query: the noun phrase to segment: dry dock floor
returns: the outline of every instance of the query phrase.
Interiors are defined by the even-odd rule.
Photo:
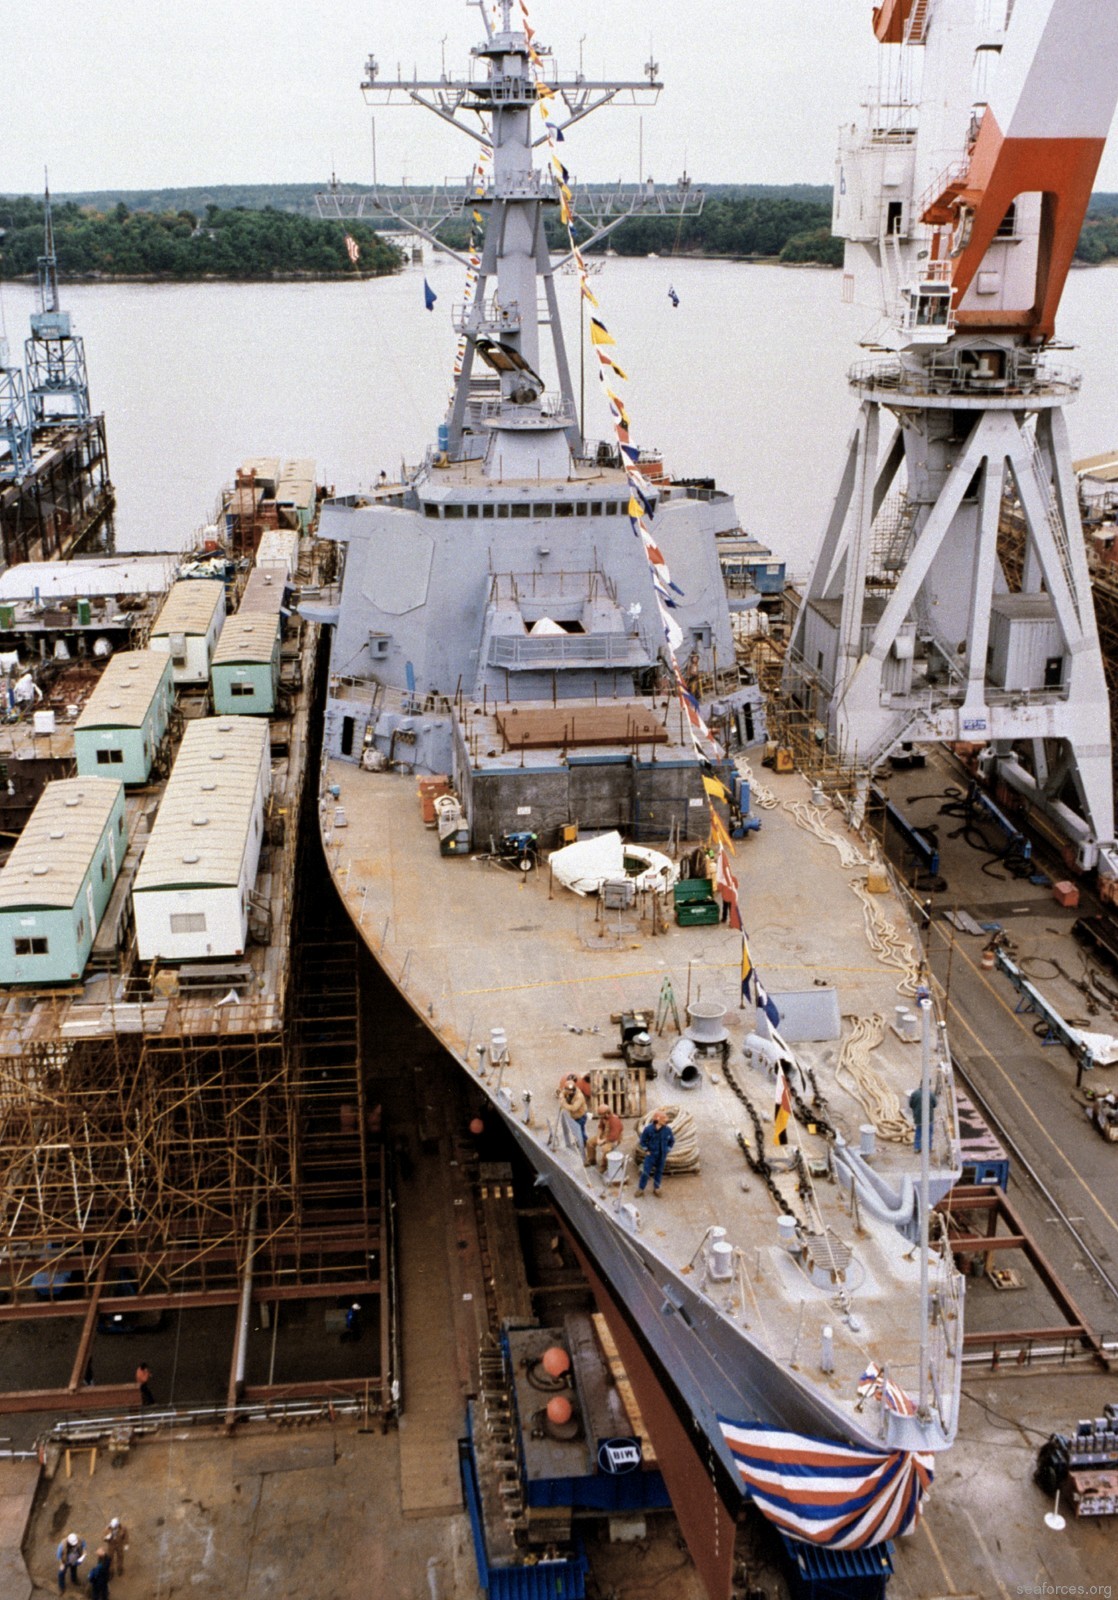
[[[30,1580],[5,1582],[4,1600],[55,1593],[54,1546],[72,1527],[91,1540],[115,1514],[131,1529],[126,1575],[112,1584],[113,1600],[261,1600],[276,1593],[302,1600],[390,1597],[394,1600],[474,1600],[478,1590],[468,1523],[463,1511],[408,1518],[400,1511],[400,1436],[362,1432],[349,1424],[225,1440],[192,1436],[141,1444],[118,1472],[100,1461],[92,1477],[79,1462],[70,1480],[60,1471],[42,1488],[23,1545]],[[1028,1594],[1108,1594],[1118,1568],[1118,1526],[1111,1519],[1068,1520],[1064,1532],[1050,1532],[1043,1520],[1051,1505],[1030,1480],[1037,1444],[1061,1419],[1094,1414],[1116,1392],[1112,1378],[1080,1375],[1052,1378],[985,1378],[968,1381],[960,1442],[941,1465],[928,1515],[919,1532],[899,1545],[889,1600],[1007,1600]],[[699,1585],[668,1519],[636,1546],[592,1542],[592,1595],[620,1600],[702,1600]],[[754,1580],[771,1600],[786,1593],[769,1567]],[[0,1513],[9,1491],[0,1477]]]

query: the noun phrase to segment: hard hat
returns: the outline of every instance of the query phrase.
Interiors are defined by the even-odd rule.
[[[67,1537],[66,1543],[71,1546],[76,1546],[80,1543],[79,1536],[72,1531]]]
[[[110,1519],[109,1527],[115,1529],[120,1526],[120,1518],[114,1517]]]
[[[353,1302],[350,1308],[354,1311],[358,1311],[361,1310],[361,1306],[360,1302]]]

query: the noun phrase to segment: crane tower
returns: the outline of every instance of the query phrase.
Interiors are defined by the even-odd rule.
[[[786,689],[813,712],[845,758],[872,770],[903,742],[971,742],[982,746],[982,763],[1051,817],[1071,843],[1079,866],[1118,880],[1108,705],[1064,415],[1080,380],[1057,356],[1055,317],[1118,94],[1118,7],[1081,0],[883,0],[872,15],[883,67],[863,123],[842,131],[834,199],[834,232],[845,239],[844,295],[876,310],[865,357],[849,375],[861,406],[788,655]],[[998,558],[998,525],[1007,499],[1016,500],[1026,529],[1023,571],[1012,581]]]

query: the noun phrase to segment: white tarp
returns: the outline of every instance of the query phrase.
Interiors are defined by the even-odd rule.
[[[596,838],[581,840],[552,853],[549,862],[554,878],[562,885],[580,895],[596,894],[604,882],[628,877],[638,889],[668,889],[678,878],[678,870],[667,856],[643,846],[623,844],[620,833],[614,831]],[[638,871],[631,870],[637,861],[642,864]]]
[[[1086,1046],[1097,1066],[1110,1066],[1118,1063],[1118,1039],[1112,1035],[1085,1031],[1077,1029],[1069,1029],[1076,1039]]]

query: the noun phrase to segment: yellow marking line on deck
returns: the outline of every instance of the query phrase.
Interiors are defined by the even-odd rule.
[[[479,995],[524,992],[529,990],[648,977],[662,977],[685,969],[684,967],[670,968],[666,964],[653,969],[638,969],[576,977],[547,979],[510,985],[456,990],[456,994],[475,996]],[[703,972],[740,970],[740,959],[732,962],[694,964],[693,972]],[[871,967],[829,968],[831,972],[858,973],[879,976],[881,968],[876,965]],[[771,964],[766,966],[766,972],[791,972],[806,973],[817,969],[805,966],[791,968]]]
[[[961,1012],[956,1003],[951,1001],[949,1009],[970,1035],[1012,1092],[1016,1099],[1051,1147],[1058,1152],[1064,1161],[1068,1172],[1091,1199],[1107,1222],[1114,1228],[1118,1228],[1118,1220],[1113,1216],[1074,1166],[1019,1090],[1013,1080]],[[964,955],[963,959],[973,966],[970,958]],[[1017,1013],[1011,1011],[1011,1015],[1020,1020]]]

